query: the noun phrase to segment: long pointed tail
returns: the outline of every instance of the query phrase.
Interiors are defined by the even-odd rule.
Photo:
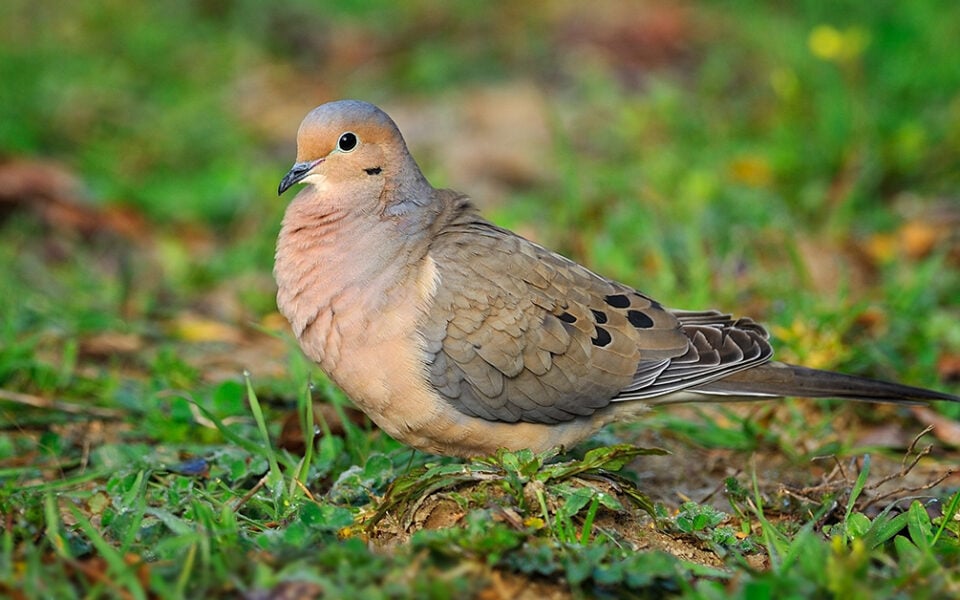
[[[774,361],[735,373],[724,378],[690,390],[699,393],[735,397],[776,397],[783,396],[843,398],[873,402],[885,402],[907,404],[921,404],[936,400],[960,402],[959,396],[901,384],[876,380],[828,371],[818,370]]]

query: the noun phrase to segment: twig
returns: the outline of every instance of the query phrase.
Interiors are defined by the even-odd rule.
[[[911,493],[925,491],[937,486],[956,472],[952,468],[935,479],[923,485],[909,488],[900,488],[875,497],[866,502],[860,510],[864,511],[870,506],[889,497],[906,492]]]
[[[310,500],[316,503],[318,502],[314,496],[301,480],[299,478],[295,478],[295,482],[297,486],[301,489]]]
[[[236,512],[251,498],[255,495],[257,491],[265,485],[269,474],[264,476],[233,506],[232,511]]]
[[[0,400],[38,408],[105,419],[121,419],[126,413],[112,409],[94,406],[84,405],[49,399],[29,394],[0,389]]]

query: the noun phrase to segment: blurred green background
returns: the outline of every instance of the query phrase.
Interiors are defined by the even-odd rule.
[[[395,556],[370,552],[347,527],[368,505],[328,495],[330,483],[348,472],[367,503],[416,460],[393,441],[361,430],[325,437],[302,483],[317,494],[317,504],[259,489],[268,459],[211,425],[219,418],[243,439],[259,439],[240,374],[247,370],[268,411],[270,440],[286,448],[299,423],[289,413],[312,376],[317,397],[338,397],[301,356],[276,309],[271,271],[276,234],[290,194],[277,198],[277,184],[294,160],[297,124],[314,105],[348,96],[375,102],[394,117],[431,182],[469,193],[492,219],[678,308],[716,308],[749,315],[771,326],[779,358],[957,392],[960,370],[960,7],[956,0],[794,2],[667,0],[576,2],[201,0],[69,2],[6,0],[0,4],[0,509],[0,595],[27,580],[34,591],[104,590],[100,577],[78,577],[77,564],[120,578],[123,589],[138,589],[125,557],[147,560],[154,589],[226,594],[259,586],[269,590],[294,569],[344,580],[345,596],[390,582],[450,596],[449,582],[475,590],[486,580],[447,567],[467,553],[492,569],[486,544],[550,542],[549,534],[476,520],[463,539],[427,536]],[[915,408],[787,402],[732,409],[673,409],[599,437],[665,445],[676,454],[644,462],[644,491],[657,500],[713,496],[724,473],[740,475],[751,454],[755,485],[767,490],[824,476],[810,457],[847,454],[864,447],[895,448],[896,460],[924,424],[936,424],[937,457],[955,465],[957,407]],[[796,531],[813,513],[791,502],[783,505],[792,554],[818,557],[807,571],[779,570],[773,583],[792,589],[875,589],[861,581],[889,581],[889,594],[930,588],[920,572],[956,581],[943,557],[957,557],[955,535],[911,563],[901,543],[870,555]],[[711,578],[716,598],[735,587],[748,598],[755,574],[681,571],[668,561],[663,580]],[[198,456],[208,472],[170,471],[167,467]],[[509,572],[526,574],[538,564],[523,553]],[[823,507],[851,482],[834,480]],[[912,530],[916,544],[931,527]]]
[[[136,328],[135,321],[197,304],[196,295],[230,282],[241,303],[227,311],[234,322],[259,321],[273,310],[270,279],[273,243],[287,198],[276,198],[276,183],[294,159],[296,126],[309,108],[328,100],[353,96],[380,104],[395,117],[432,182],[469,192],[494,219],[678,307],[742,309],[791,331],[814,330],[796,346],[838,346],[817,361],[927,381],[941,352],[957,353],[957,187],[960,182],[960,9],[955,2],[683,2],[306,2],[205,1],[56,3],[12,0],[0,8],[4,42],[0,52],[0,149],[6,163],[5,230],[0,249],[7,263],[3,312],[8,343],[23,342],[23,324],[43,328],[53,322],[66,337],[94,328]],[[122,259],[105,273],[97,265],[105,250],[78,246],[38,249],[37,233],[61,239],[77,226],[49,214],[58,201],[93,211],[86,230],[120,229],[150,260]],[[868,330],[856,353],[815,333],[825,319],[841,338]],[[55,170],[23,174],[23,159]],[[849,319],[874,303],[884,315]],[[907,352],[921,363],[897,364],[894,353]]]

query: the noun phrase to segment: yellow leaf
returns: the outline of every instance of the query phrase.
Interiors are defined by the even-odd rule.
[[[830,61],[838,59],[841,53],[843,43],[841,33],[835,28],[828,25],[817,25],[811,32],[808,38],[808,46],[813,54],[819,58]]]
[[[173,335],[185,341],[194,342],[218,342],[237,343],[241,341],[243,336],[240,330],[228,324],[194,315],[186,314],[176,318],[172,325]]]
[[[808,46],[814,55],[826,61],[839,62],[849,62],[861,56],[869,43],[869,33],[861,27],[851,27],[841,31],[829,25],[818,25],[811,32],[808,38]]]
[[[543,519],[539,517],[529,517],[523,521],[524,526],[531,527],[536,530],[542,529],[546,525]]]
[[[765,158],[761,156],[752,155],[738,157],[730,164],[730,171],[734,180],[745,185],[758,188],[766,187],[772,182],[772,176],[770,167]]]

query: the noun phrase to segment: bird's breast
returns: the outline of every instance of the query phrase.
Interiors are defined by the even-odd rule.
[[[427,382],[424,349],[418,330],[432,302],[440,278],[433,259],[427,256],[417,262],[376,274],[366,280],[338,286],[332,280],[325,286],[329,292],[314,303],[299,338],[301,347],[359,407],[392,436],[403,439],[410,430],[418,429],[437,411],[436,396]]]

